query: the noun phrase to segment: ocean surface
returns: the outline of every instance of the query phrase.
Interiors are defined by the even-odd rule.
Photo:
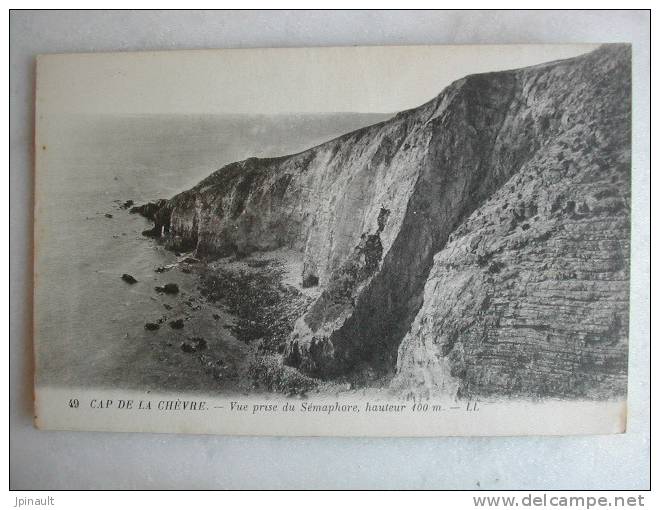
[[[144,324],[163,316],[167,306],[173,307],[172,317],[182,298],[195,295],[196,276],[178,271],[155,273],[155,268],[174,262],[177,257],[140,233],[151,225],[143,218],[119,207],[127,199],[139,204],[159,198],[168,198],[186,189],[227,163],[252,157],[268,157],[296,153],[350,131],[387,119],[388,114],[308,114],[304,115],[257,116],[166,115],[146,116],[64,116],[39,121],[35,243],[35,348],[37,385],[155,389],[205,389],[199,361],[162,349],[163,341],[171,347],[175,339],[145,331]],[[201,312],[185,326],[187,336],[214,327]],[[182,295],[173,297],[155,293],[154,286],[170,282],[179,283]],[[139,281],[130,286],[119,277],[127,272]],[[225,332],[214,340],[224,343]]]

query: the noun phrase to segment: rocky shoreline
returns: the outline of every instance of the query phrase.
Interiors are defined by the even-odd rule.
[[[215,389],[233,392],[277,392],[290,396],[300,396],[328,385],[285,365],[283,355],[284,345],[296,319],[313,299],[287,278],[287,267],[291,262],[291,253],[276,253],[274,257],[266,258],[260,256],[243,258],[229,257],[223,260],[201,260],[188,253],[176,252],[177,261],[169,265],[155,267],[154,272],[166,276],[178,272],[190,275],[198,282],[194,290],[180,291],[178,283],[170,282],[153,288],[155,296],[170,296],[170,301],[162,303],[165,310],[163,314],[145,323],[144,330],[165,337],[157,346],[171,350],[175,349],[186,355],[197,359],[208,378],[213,378]],[[153,220],[156,202],[134,207],[129,211]],[[191,330],[191,324],[205,315],[210,315],[214,322],[210,328],[196,327]],[[130,286],[137,282],[133,276],[125,273],[120,278]],[[233,344],[234,349],[217,349],[224,343]],[[205,329],[208,335],[199,337],[199,331]],[[346,389],[341,385],[334,385],[336,390]],[[143,235],[152,237],[148,229]]]
[[[285,363],[286,342],[294,328],[295,322],[318,297],[319,289],[305,284],[299,277],[302,260],[299,254],[286,249],[267,253],[255,253],[246,257],[231,256],[220,259],[196,258],[193,253],[174,252],[178,261],[167,265],[155,267],[153,272],[167,276],[178,272],[190,275],[198,282],[194,289],[180,292],[176,282],[153,287],[154,297],[166,295],[175,301],[162,302],[165,313],[145,323],[145,331],[165,337],[158,345],[197,358],[206,375],[214,380],[215,389],[226,392],[276,392],[288,396],[304,397],[307,393],[320,391],[338,394],[369,387],[379,390],[387,387],[387,380],[363,373],[329,382],[309,376]],[[199,320],[202,315],[210,315],[214,321],[211,328],[197,327],[193,333],[188,332],[191,322]],[[152,220],[154,203],[133,207],[131,211]],[[230,355],[217,349],[217,344],[225,343],[228,336],[234,346],[241,345]],[[135,278],[127,273],[120,278],[130,285]],[[207,329],[207,337],[196,336],[202,329]],[[152,237],[148,229],[143,235]]]

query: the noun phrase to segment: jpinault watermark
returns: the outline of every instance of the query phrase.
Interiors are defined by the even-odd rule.
[[[15,502],[12,508],[33,507],[46,507],[55,505],[55,501],[53,496],[47,496],[39,498],[16,497]]]

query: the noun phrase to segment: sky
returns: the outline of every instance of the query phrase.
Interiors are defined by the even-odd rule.
[[[421,105],[437,95],[450,83],[468,74],[517,68],[583,54],[598,46],[577,45],[413,46],[210,50],[62,55],[42,55],[37,58],[37,113],[41,116],[53,114],[263,114],[326,112],[355,112],[392,113]]]

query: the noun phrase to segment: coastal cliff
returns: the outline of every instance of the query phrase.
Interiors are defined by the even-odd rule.
[[[431,101],[381,123],[352,132],[298,154],[270,159],[250,159],[225,166],[188,191],[140,209],[155,222],[148,234],[163,239],[168,247],[209,259],[286,249],[301,253],[301,287],[318,287],[318,293],[297,319],[281,353],[286,364],[314,377],[326,379],[360,372],[390,380],[395,389],[463,396],[481,395],[600,396],[624,393],[627,361],[630,159],[630,46],[606,45],[587,55],[517,70],[473,75],[454,82]]]

